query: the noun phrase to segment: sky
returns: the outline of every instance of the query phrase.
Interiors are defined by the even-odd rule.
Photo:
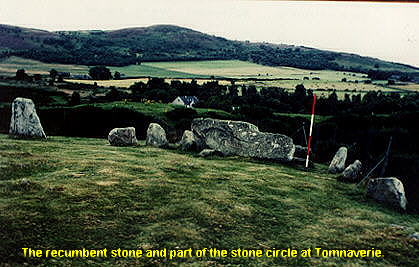
[[[49,30],[89,30],[94,29],[109,30],[130,27],[140,27],[158,24],[172,24],[186,27],[203,32],[235,40],[244,40],[282,44],[300,45],[322,49],[353,53],[413,65],[419,67],[419,3],[374,3],[340,2],[277,1],[247,0],[100,0],[22,0],[16,1],[0,0],[0,23]]]

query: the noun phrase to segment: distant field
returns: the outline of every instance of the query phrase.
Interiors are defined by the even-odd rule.
[[[367,79],[365,74],[348,72],[325,70],[307,70],[288,67],[271,67],[243,61],[235,60],[220,60],[216,61],[190,61],[168,62],[146,62],[139,65],[132,65],[124,67],[110,67],[112,72],[118,71],[125,77],[145,77],[119,80],[100,81],[90,80],[67,80],[72,82],[81,83],[92,84],[96,82],[99,86],[112,86],[126,88],[139,81],[147,82],[147,77],[156,77],[167,78],[168,83],[173,79],[189,82],[195,78],[199,84],[210,81],[212,77],[218,79],[220,84],[228,85],[231,81],[223,80],[229,78],[242,79],[236,82],[236,84],[254,85],[258,88],[267,87],[281,87],[289,90],[293,90],[297,84],[303,84],[308,89],[317,90],[320,96],[327,96],[330,92],[322,90],[336,90],[342,92],[350,93],[354,92],[361,93],[373,90],[379,90],[387,92],[398,92],[402,90],[407,90],[419,91],[419,84],[397,85],[387,88],[384,81],[377,84],[364,84],[363,81]],[[0,73],[11,75],[15,73],[16,69],[23,68],[29,73],[37,73],[46,74],[53,68],[59,71],[65,71],[74,74],[87,74],[89,67],[79,65],[49,64],[36,61],[15,57],[11,57],[0,62]],[[342,82],[342,78],[346,78],[347,82]],[[320,80],[312,80],[317,77]]]
[[[11,57],[6,59],[0,60],[0,74],[9,75],[15,74],[17,69],[25,69],[27,73],[34,74],[48,74],[51,69],[55,69],[60,72],[70,72],[73,76],[74,74],[83,75],[87,75],[89,70],[89,66],[79,65],[55,64],[44,63],[39,61],[15,57]],[[128,77],[129,76],[133,77],[137,76],[166,77],[200,77],[204,78],[209,76],[198,75],[163,69],[158,67],[150,66],[146,64],[142,64],[140,65],[132,65],[124,67],[109,67],[112,72],[118,71]]]
[[[149,78],[132,78],[134,79],[112,80],[80,80],[68,79],[65,81],[77,83],[92,84],[96,83],[98,86],[102,86],[107,87],[112,86],[124,88],[127,88],[137,82],[142,82],[147,83],[148,79]],[[170,83],[173,80],[177,80],[186,82],[190,82],[194,79],[191,78],[166,78],[165,81]],[[200,79],[195,79],[196,80],[198,84],[202,84],[206,82],[213,81],[210,79],[206,79],[198,78]],[[231,82],[226,80],[219,80],[219,84],[227,85],[231,84]]]
[[[17,69],[25,69],[27,73],[34,74],[48,74],[51,69],[55,69],[61,72],[69,72],[72,74],[88,74],[89,66],[78,65],[58,64],[53,64],[45,63],[34,60],[26,59],[13,56],[2,60],[0,60],[0,74],[6,75],[10,75],[15,74]]]

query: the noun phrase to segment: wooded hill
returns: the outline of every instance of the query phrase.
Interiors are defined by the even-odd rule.
[[[234,41],[219,37],[206,34],[186,28],[170,25],[158,25],[147,27],[131,28],[109,31],[94,30],[90,31],[65,31],[55,32],[4,25],[0,25],[0,57],[13,56],[18,56],[50,63],[61,63],[89,65],[123,66],[147,61],[214,60],[238,59],[271,66],[286,66],[317,70],[326,69],[362,72],[366,73],[370,70],[375,70],[410,73],[419,72],[419,68],[397,63],[388,62],[373,58],[352,54],[327,51],[307,47],[265,43],[253,43],[246,41]]]

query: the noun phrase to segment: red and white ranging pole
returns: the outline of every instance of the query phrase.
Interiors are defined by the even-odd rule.
[[[308,143],[308,147],[306,161],[306,166],[304,167],[308,168],[309,161],[309,157],[311,149],[312,132],[314,121],[315,112],[316,98],[316,94],[313,94],[313,100],[312,109],[311,120],[309,136]]]

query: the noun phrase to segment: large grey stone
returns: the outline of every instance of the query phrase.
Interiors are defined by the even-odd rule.
[[[169,143],[168,143],[165,130],[158,124],[156,123],[150,123],[150,124],[147,130],[146,144],[149,145],[156,147],[163,148],[168,147]]]
[[[180,143],[180,149],[184,151],[198,151],[202,150],[204,146],[202,140],[194,135],[192,131],[188,130],[185,130],[182,136]]]
[[[225,155],[236,155],[255,158],[281,160],[286,161],[291,161],[295,150],[292,138],[281,134],[277,134],[260,132],[256,126],[247,122],[219,120],[207,118],[193,119],[191,127],[194,134],[203,140],[206,146],[220,152]]]
[[[407,200],[405,194],[404,188],[402,183],[399,179],[392,177],[388,178],[380,178],[372,179],[368,182],[367,189],[367,196],[372,198],[381,203],[389,205],[397,209],[401,209],[405,210],[406,208]]]
[[[108,139],[109,143],[113,146],[129,146],[136,145],[137,143],[135,128],[133,127],[128,127],[124,128],[115,128],[110,131],[108,135]]]
[[[362,166],[362,163],[358,160],[357,160],[353,162],[355,163],[350,164],[343,172],[341,178],[342,180],[350,182],[355,182],[359,180],[360,178]]]
[[[27,137],[46,138],[46,135],[44,131],[39,118],[36,112],[35,105],[31,99],[23,98],[16,98],[12,104],[12,114],[9,133],[14,136]]]
[[[329,172],[334,174],[339,173],[341,173],[345,168],[345,164],[347,156],[347,148],[345,147],[340,147],[338,151],[336,153],[329,166]]]

